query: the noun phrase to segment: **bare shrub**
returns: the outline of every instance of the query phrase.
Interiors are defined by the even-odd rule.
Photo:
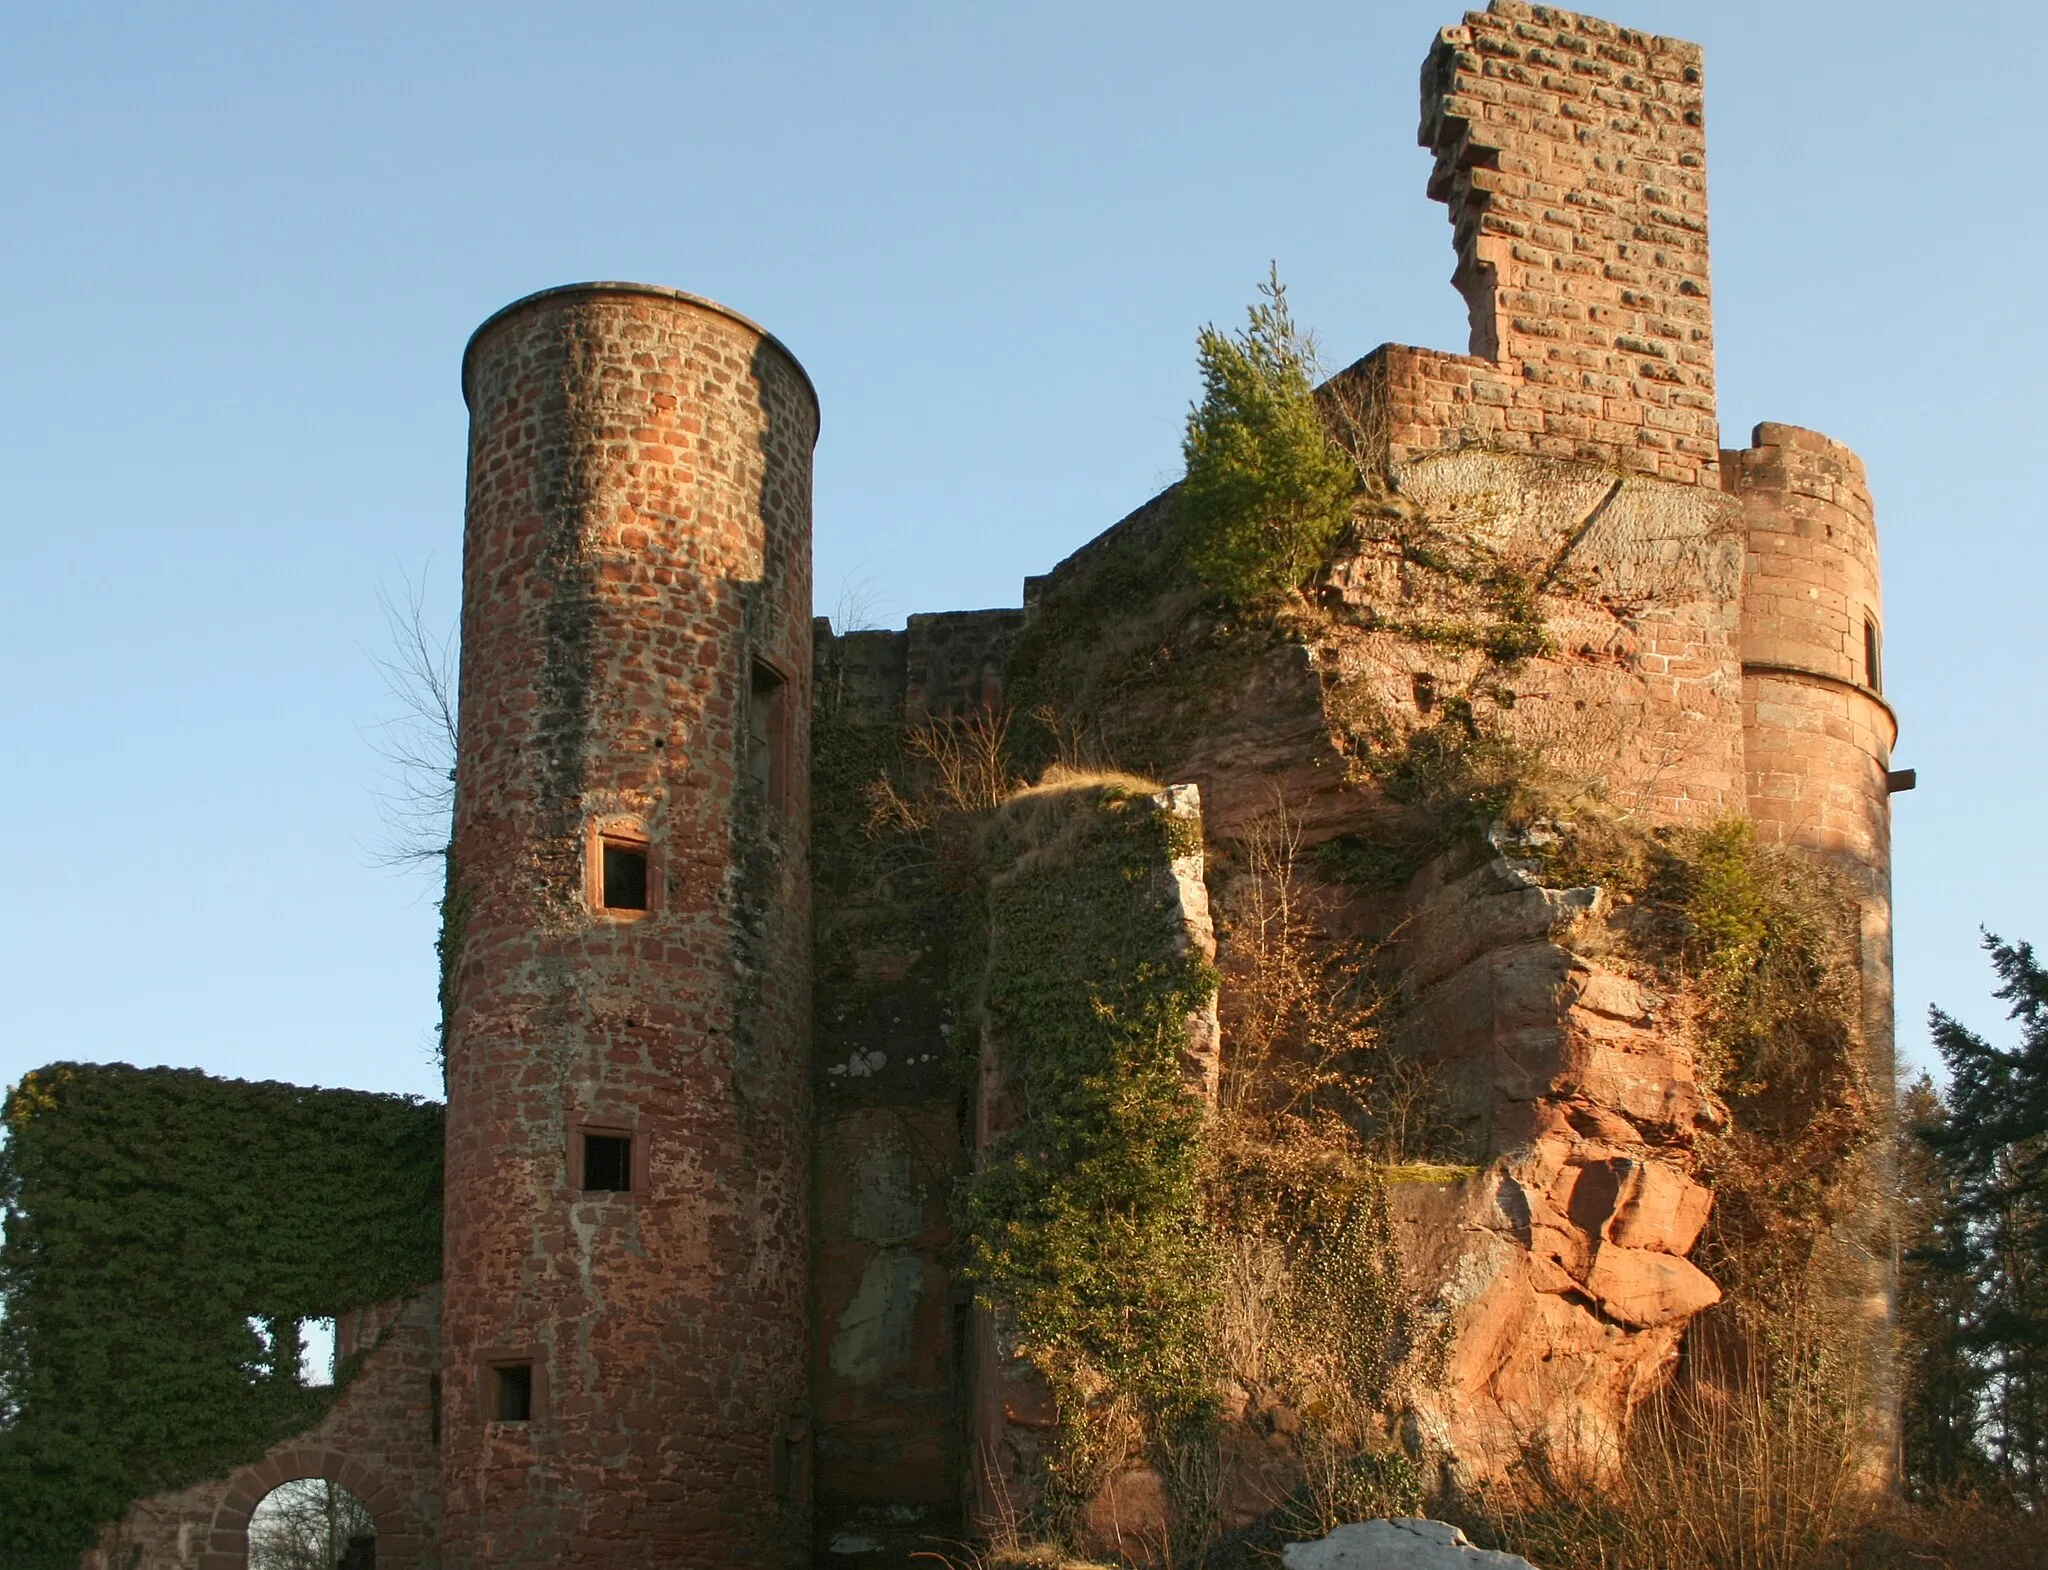
[[[984,706],[956,716],[928,716],[904,733],[903,752],[914,779],[902,784],[883,773],[866,786],[869,833],[879,836],[894,832],[918,833],[935,827],[943,818],[968,816],[998,807],[1026,783],[1011,768],[1008,740],[1013,716],[1007,707]]]
[[[380,585],[376,596],[386,624],[386,650],[370,656],[383,681],[392,712],[376,725],[373,745],[386,767],[385,781],[376,794],[385,832],[373,855],[378,862],[395,867],[439,866],[451,840],[457,746],[457,636],[429,625],[425,609],[425,575],[418,581],[403,577],[399,595]]]
[[[1534,1446],[1512,1478],[1478,1492],[1474,1530],[1552,1570],[1660,1570],[1666,1566],[1702,1570],[1807,1570],[1871,1515],[1872,1496],[1861,1467],[1860,1419],[1853,1381],[1821,1342],[1787,1334],[1784,1353],[1769,1365],[1754,1359],[1728,1378],[1680,1380],[1638,1409],[1617,1457],[1569,1457]]]
[[[1334,937],[1328,888],[1307,876],[1300,819],[1277,797],[1237,841],[1222,934],[1226,978],[1225,1063],[1208,1187],[1221,1267],[1216,1339],[1220,1362],[1247,1402],[1247,1421],[1286,1428],[1300,1474],[1299,1487],[1273,1502],[1272,1526],[1287,1536],[1314,1535],[1358,1514],[1410,1513],[1421,1505],[1420,1475],[1395,1442],[1389,1423],[1407,1381],[1428,1359],[1415,1357],[1423,1327],[1395,1250],[1381,1166],[1425,1158],[1439,1125],[1442,1088],[1426,1065],[1397,1060],[1382,1040],[1388,1000],[1376,978],[1377,947]]]

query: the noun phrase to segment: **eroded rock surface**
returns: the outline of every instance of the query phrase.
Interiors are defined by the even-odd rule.
[[[1668,1372],[1687,1322],[1722,1294],[1687,1257],[1708,1218],[1713,1196],[1692,1177],[1692,1140],[1726,1116],[1699,1081],[1688,1031],[1615,951],[1612,899],[1600,888],[1547,889],[1529,864],[1504,853],[1459,876],[1431,868],[1414,891],[1401,972],[1407,1007],[1402,1047],[1442,1065],[1482,1169],[1449,1188],[1396,1185],[1393,1198],[1406,1260],[1446,1335],[1445,1378],[1418,1394],[1410,1435],[1467,1476],[1498,1473],[1530,1441],[1597,1467],[1610,1452],[1631,1409]]]

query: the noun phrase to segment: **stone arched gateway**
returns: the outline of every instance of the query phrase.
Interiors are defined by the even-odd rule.
[[[375,1521],[377,1532],[376,1562],[379,1570],[413,1570],[419,1561],[421,1544],[418,1529],[397,1492],[386,1484],[374,1469],[339,1452],[315,1446],[279,1450],[235,1474],[214,1513],[208,1545],[198,1562],[199,1570],[248,1570],[248,1531],[255,1508],[266,1495],[285,1482],[308,1478],[324,1479],[349,1490],[361,1500]]]

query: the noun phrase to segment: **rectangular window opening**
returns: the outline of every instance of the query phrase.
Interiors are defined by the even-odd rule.
[[[581,1189],[587,1193],[629,1193],[631,1189],[631,1137],[624,1135],[587,1133],[583,1136]]]
[[[301,1319],[299,1323],[299,1382],[309,1388],[327,1388],[334,1384],[337,1356],[336,1321],[331,1317]]]
[[[647,846],[643,843],[606,838],[602,843],[602,903],[605,909],[643,911],[648,909]]]
[[[782,794],[785,777],[786,727],[784,709],[786,684],[781,675],[763,663],[755,662],[752,667],[748,716],[748,773],[754,784],[773,802]]]
[[[533,1375],[532,1364],[499,1365],[495,1370],[495,1420],[501,1422],[529,1422],[532,1415]]]
[[[1866,615],[1863,623],[1865,664],[1865,685],[1873,692],[1881,694],[1881,635],[1874,620]]]

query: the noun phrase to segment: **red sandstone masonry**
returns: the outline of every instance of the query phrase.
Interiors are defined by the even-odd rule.
[[[1758,425],[1750,449],[1724,454],[1724,479],[1743,504],[1746,538],[1741,645],[1751,814],[1767,833],[1790,844],[1840,857],[1858,870],[1861,881],[1888,880],[1889,805],[1885,777],[1897,725],[1877,686],[1882,674],[1867,667],[1866,627],[1882,647],[1882,609],[1874,515],[1861,461],[1850,450],[1815,432],[1784,425]]]
[[[1847,874],[1860,896],[1863,1061],[1875,1105],[1888,1108],[1894,1080],[1889,762],[1898,727],[1868,656],[1882,641],[1882,604],[1874,513],[1860,458],[1816,431],[1763,423],[1746,451],[1723,453],[1723,481],[1742,501],[1746,541],[1741,647],[1748,810],[1760,836],[1831,862]],[[1889,1143],[1880,1139],[1869,1153],[1867,1211],[1849,1211],[1830,1237],[1837,1250],[1837,1301],[1844,1323],[1861,1324],[1869,1377],[1880,1395],[1868,1413],[1866,1461],[1874,1478],[1892,1472],[1896,1439],[1889,1343],[1892,1239],[1882,1221],[1881,1193],[1889,1182]]]
[[[1680,480],[1711,478],[1717,462],[1707,230],[1701,52],[1696,45],[1517,0],[1497,0],[1441,33],[1423,69],[1421,143],[1436,155],[1429,192],[1450,207],[1458,263],[1453,279],[1471,310],[1472,358],[1396,348],[1384,349],[1393,443],[1408,454],[1477,441],[1506,450],[1591,459]]]
[[[446,1566],[793,1566],[808,1561],[807,1323],[809,906],[810,458],[818,416],[808,379],[777,343],[723,308],[666,290],[598,284],[546,292],[507,309],[478,330],[464,365],[472,418],[455,861],[470,904],[449,1053],[444,1414]],[[586,864],[594,824],[635,824],[650,840],[650,910],[623,915],[594,910]],[[585,1197],[571,1175],[571,1134],[581,1120],[628,1129],[647,1151],[644,1193]],[[766,793],[749,776],[750,671],[760,664],[784,677],[781,775]],[[532,1360],[537,1411],[529,1423],[490,1422],[483,1406],[494,1362]]]

